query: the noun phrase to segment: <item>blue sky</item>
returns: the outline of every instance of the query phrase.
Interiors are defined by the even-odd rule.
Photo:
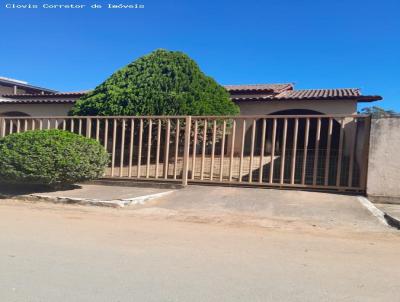
[[[400,0],[337,0],[333,1],[311,0],[257,0],[238,1],[151,0],[126,1],[122,0],[60,1],[56,3],[83,3],[88,5],[96,3],[143,3],[146,9],[136,10],[87,9],[83,10],[5,9],[4,3],[21,3],[44,4],[44,0],[19,1],[1,0],[0,23],[2,30],[0,53],[0,75],[28,81],[33,84],[64,91],[76,91],[93,88],[115,71],[138,57],[158,48],[184,51],[199,63],[203,71],[223,84],[294,82],[297,88],[319,88],[360,87],[364,94],[381,94],[385,99],[379,106],[400,111]]]

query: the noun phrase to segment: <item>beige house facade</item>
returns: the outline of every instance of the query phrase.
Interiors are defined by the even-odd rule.
[[[357,113],[357,104],[360,102],[370,102],[383,99],[378,95],[368,96],[362,95],[359,89],[318,89],[296,90],[293,84],[288,83],[285,84],[228,85],[224,86],[230,94],[233,101],[239,106],[241,115],[299,114],[347,115],[351,115]],[[25,82],[0,77],[0,116],[66,116],[76,100],[83,96],[86,92],[59,92],[52,90],[31,85]]]

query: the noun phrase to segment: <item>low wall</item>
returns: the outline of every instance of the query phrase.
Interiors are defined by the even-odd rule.
[[[367,190],[368,196],[374,201],[395,202],[400,204],[400,117],[391,117],[389,118],[372,119],[371,128],[370,150],[369,159]]]

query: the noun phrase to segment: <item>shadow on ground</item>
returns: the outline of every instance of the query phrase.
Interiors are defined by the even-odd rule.
[[[0,183],[0,198],[7,198],[22,195],[32,194],[37,193],[46,193],[60,191],[67,191],[76,189],[80,189],[82,187],[79,185],[65,185],[56,187],[41,185],[18,184],[10,184]]]

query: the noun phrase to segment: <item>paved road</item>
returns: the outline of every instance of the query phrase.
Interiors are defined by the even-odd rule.
[[[303,229],[291,230],[274,227],[239,226],[214,223],[199,223],[176,221],[165,216],[155,217],[137,216],[134,211],[123,209],[114,209],[40,203],[34,204],[0,199],[0,301],[108,301],[319,301],[400,301],[400,237],[398,233],[381,231],[348,232],[342,230],[335,232],[318,228],[314,230]]]

